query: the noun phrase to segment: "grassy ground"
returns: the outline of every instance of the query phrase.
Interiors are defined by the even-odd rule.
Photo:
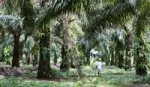
[[[51,80],[40,80],[36,79],[36,73],[38,72],[34,71],[35,72],[26,71],[23,77],[17,77],[19,78],[13,77],[7,77],[3,79],[0,79],[0,87],[150,87],[149,83],[150,85],[150,75],[143,77],[136,76],[134,73],[134,71],[125,71],[122,69],[117,68],[112,66],[104,66],[102,73],[102,74],[99,78],[97,75],[97,71],[92,69],[91,67],[87,66],[86,67],[82,67],[83,76],[85,76],[81,79],[78,79],[76,70],[75,69],[71,69],[70,72],[59,72],[59,70],[53,70],[53,74],[56,77]]]

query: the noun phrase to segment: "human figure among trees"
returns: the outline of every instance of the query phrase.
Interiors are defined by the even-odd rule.
[[[98,71],[98,76],[100,76],[102,71],[102,67],[103,63],[102,63],[100,58],[99,58],[97,63],[96,64],[96,68]]]

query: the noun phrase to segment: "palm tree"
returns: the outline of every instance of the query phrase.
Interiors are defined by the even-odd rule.
[[[125,35],[125,49],[126,53],[125,57],[126,55],[125,60],[125,68],[124,66],[125,70],[130,69],[131,69],[131,55],[132,51],[131,53],[132,41],[132,31],[130,30],[125,26],[124,25]]]
[[[116,44],[115,52],[116,50],[115,54],[117,58],[116,57],[115,62],[116,66],[120,67],[118,68],[123,68],[124,60],[123,56],[124,58],[124,50],[125,46],[124,41],[123,35],[124,37],[123,31],[119,30],[117,32],[116,30],[114,37]]]
[[[131,8],[134,8],[134,15],[131,16],[133,20],[133,24],[132,26],[134,31],[136,32],[135,35],[138,39],[138,42],[136,43],[139,43],[138,47],[136,51],[137,52],[136,55],[138,55],[134,57],[136,57],[136,74],[139,75],[146,75],[147,73],[146,62],[147,58],[146,58],[144,50],[145,50],[145,43],[142,36],[144,35],[144,32],[146,28],[149,24],[149,20],[148,18],[150,14],[149,7],[150,7],[150,3],[149,0],[131,0],[134,2],[129,2],[134,6]],[[126,39],[126,43],[127,41],[126,45],[128,45],[127,50],[130,50],[130,44],[131,42],[129,41],[130,37],[130,33],[132,32],[128,32]],[[128,51],[126,51],[127,56],[128,55]],[[128,11],[129,13],[129,10]]]
[[[33,38],[34,37],[29,36],[24,44],[23,51],[26,56],[26,64],[28,64],[29,65],[31,61],[32,56],[31,58],[32,53],[32,50],[35,44],[35,42]],[[35,60],[35,62],[36,62],[36,61]]]
[[[148,18],[150,13],[149,9],[150,3],[148,0],[133,0],[133,2],[126,0],[112,0],[116,3],[115,4],[110,2],[109,4],[104,5],[104,9],[102,17],[99,16],[95,18],[95,20],[89,27],[91,31],[92,32],[99,31],[101,29],[105,28],[106,26],[110,26],[112,27],[113,25],[118,26],[118,24],[122,26],[123,24],[127,22],[127,19],[131,19],[129,18],[133,17],[134,24],[133,27],[135,30],[136,34],[135,34],[137,38],[139,38],[138,42],[139,44],[139,48],[137,49],[137,53],[136,74],[139,75],[145,75],[147,74],[146,63],[146,57],[144,53],[144,43],[142,39],[143,34],[145,29],[149,24],[149,20]],[[140,57],[140,54],[144,55]],[[130,14],[133,13],[134,15]],[[100,27],[100,28],[98,27],[99,25]],[[108,1],[110,0],[105,0]],[[92,27],[92,31],[91,29]]]
[[[71,14],[62,14],[64,15],[60,16],[61,17],[59,23],[60,21],[60,26],[62,27],[63,37],[62,36],[63,41],[61,53],[62,57],[62,62],[60,68],[61,71],[68,71],[69,69],[69,58],[68,60],[69,54],[69,49],[68,51],[69,47],[69,41],[70,43],[69,36],[70,38],[69,33],[69,25],[76,19],[72,19],[71,16]]]
[[[135,30],[136,34],[134,35],[139,39],[138,42],[139,44],[137,50],[136,65],[136,74],[139,75],[147,75],[147,70],[146,63],[147,59],[145,53],[145,41],[143,39],[144,32],[146,28],[149,24],[149,20],[148,17],[150,17],[150,12],[149,8],[150,6],[150,2],[147,0],[144,1],[140,0],[136,0],[136,3],[135,4],[137,12],[134,22],[135,25],[132,26],[136,29]]]
[[[40,44],[39,42],[40,46],[39,44],[40,48],[40,57],[39,61],[38,74],[38,78],[47,78],[51,77],[51,73],[50,62],[50,48],[49,50],[50,44],[50,40],[49,42],[50,38],[50,34],[49,36],[50,32],[50,29],[44,25],[43,29],[41,29],[40,33],[41,31],[44,35],[43,34],[40,38]]]
[[[91,39],[93,38],[93,36],[97,35],[99,33],[103,32],[104,29],[112,27],[116,28],[116,27],[120,26],[126,22],[126,20],[130,20],[130,15],[131,17],[132,13],[135,13],[133,6],[129,1],[125,0],[115,0],[108,2],[106,1],[110,1],[108,0],[102,0],[103,3],[101,8],[99,8],[99,7],[92,10],[88,11],[87,16],[88,18],[87,19],[89,20],[87,25],[85,29],[85,33],[87,34],[86,37],[90,36],[91,34],[92,38],[88,38]],[[90,46],[91,43],[90,42],[88,47],[91,48],[87,51],[90,52],[90,49],[94,48]],[[106,2],[109,3],[110,4],[105,4]],[[95,37],[94,38],[94,40],[96,40]],[[94,46],[96,46],[95,43]],[[91,42],[93,42],[92,40]],[[88,52],[87,54],[89,54]],[[89,59],[88,57],[87,59]],[[97,39],[97,36],[96,37]],[[97,45],[97,42],[96,43]]]
[[[32,3],[31,5],[30,0],[22,1],[24,0],[17,1],[19,0],[13,1],[15,0],[9,0],[5,1],[4,5],[6,9],[6,14],[13,15],[18,14],[20,15],[16,15],[25,19],[23,21],[20,17],[21,20],[19,20],[12,16],[7,16],[7,15],[0,18],[3,18],[9,20],[7,21],[11,20],[11,23],[7,24],[9,25],[6,25],[10,33],[13,34],[14,38],[14,47],[13,56],[12,63],[12,67],[18,67],[20,66],[19,61],[20,55],[20,51],[21,51],[23,50],[19,50],[23,47],[19,40],[21,35],[24,31],[22,30],[27,30],[28,32],[25,31],[26,35],[29,35],[30,30],[33,30],[34,26],[34,16],[33,18],[34,13]],[[16,21],[16,25],[15,23]],[[4,18],[5,17],[7,18]],[[6,20],[5,21],[6,23]]]
[[[39,18],[38,23],[39,27],[43,26],[44,23],[44,25],[47,24],[50,20],[50,19],[54,18],[63,13],[70,12],[70,11],[73,12],[77,11],[77,10],[82,8],[83,7],[88,8],[90,6],[90,2],[94,2],[91,0],[86,0],[88,1],[80,0],[75,0],[77,1],[72,0],[68,1],[69,0],[62,0],[61,2],[58,0],[56,2],[50,1],[48,5],[44,5],[43,9],[45,10],[41,11],[41,12],[43,15]],[[44,61],[43,57],[42,59],[42,53],[39,61],[38,77],[39,78],[45,78],[49,76],[51,76],[51,70],[49,67],[49,64],[50,63],[46,62],[50,60],[48,59],[47,60],[47,61]],[[44,30],[42,30],[41,33],[43,33],[45,37],[41,37],[44,39],[41,39],[40,47],[42,48],[41,51],[39,52],[43,52],[42,50],[44,48],[50,47],[49,46],[48,42],[47,43],[47,44],[43,42],[42,41],[42,40],[46,41],[50,41],[48,40],[51,39],[47,37],[49,37],[49,35],[48,31]],[[47,51],[43,51],[45,52],[49,53],[48,52],[48,49],[44,49],[47,50]],[[41,46],[45,46],[46,47],[41,47]],[[47,72],[46,75],[45,72],[46,72]],[[48,76],[47,73],[49,74]],[[48,54],[46,54],[47,56]],[[47,58],[49,57],[48,56],[47,57]],[[47,69],[49,68],[49,70]],[[43,64],[44,63],[44,66]]]
[[[46,62],[46,60],[44,60],[42,52],[47,52],[48,54],[44,54],[47,56],[48,59],[49,55],[48,48],[49,48],[49,31],[47,27],[47,23],[51,20],[50,19],[55,17],[62,13],[71,12],[69,11],[73,12],[77,11],[83,7],[88,8],[90,7],[90,3],[94,1],[90,0],[86,0],[88,1],[82,0],[75,0],[77,1],[72,0],[68,1],[69,0],[64,0],[60,2],[59,0],[55,1],[56,2],[50,1],[49,2],[46,0],[42,0],[41,5],[42,8],[40,12],[44,15],[39,14],[41,15],[36,16],[37,18],[37,20],[36,20],[38,28],[41,28],[41,33],[43,33],[43,34],[40,39],[40,59],[38,73],[38,77],[40,78],[47,77],[47,75],[43,73],[48,72],[48,74],[50,70],[46,69],[50,67],[48,60],[49,62],[49,58]],[[19,52],[20,44],[19,39],[21,34],[24,29],[27,29],[26,33],[28,35],[32,34],[30,33],[32,32],[27,32],[29,30],[35,30],[32,28],[35,28],[35,24],[34,11],[33,6],[30,1],[31,0],[15,0],[17,1],[12,0],[8,0],[5,2],[5,6],[7,9],[7,14],[12,14],[10,15],[17,14],[19,16],[24,18],[23,22],[23,26],[17,27],[16,27],[13,29],[19,28],[14,32],[12,32],[14,37],[14,49],[13,53],[12,67],[19,67],[19,57],[20,53]],[[45,5],[46,2],[50,3],[47,5]],[[19,22],[15,22],[19,25],[22,25],[17,23]],[[45,41],[46,41],[46,43],[42,42]],[[14,18],[10,19],[13,20],[13,19]],[[9,30],[11,30],[10,28]],[[43,70],[45,71],[42,71]]]
[[[13,34],[14,40],[14,47],[13,54],[12,67],[15,67],[13,66],[18,67],[19,67],[19,53],[18,55],[19,51],[19,47],[18,49],[19,45],[19,38],[21,34],[20,32],[22,29],[22,24],[21,26],[22,22],[21,24],[22,20],[23,19],[17,18],[16,18],[13,16],[6,15],[2,15],[1,14],[0,19],[2,23],[1,23],[3,27],[7,29],[9,32]],[[4,26],[5,25],[7,26]]]
[[[73,51],[74,47],[71,45],[77,41],[78,37],[82,35],[82,30],[80,24],[79,26],[80,22],[80,21],[77,15],[72,14],[68,13],[69,14],[62,14],[62,15],[58,17],[58,23],[56,24],[54,29],[52,30],[55,30],[51,32],[53,32],[53,37],[52,35],[53,40],[53,44],[57,45],[57,48],[59,48],[59,50],[61,50],[62,60],[60,70],[63,71],[67,71],[69,70],[69,66],[72,65],[70,66],[75,68],[74,56],[72,55],[74,55]],[[65,44],[66,44],[67,48],[68,49],[63,50],[65,49],[62,50],[62,49]],[[55,53],[56,47],[54,46],[52,47],[54,48],[53,50]],[[55,60],[56,60],[55,56],[54,59]],[[64,52],[67,54],[62,53]],[[60,45],[61,45],[61,47],[59,47]],[[66,66],[68,67],[63,67]]]

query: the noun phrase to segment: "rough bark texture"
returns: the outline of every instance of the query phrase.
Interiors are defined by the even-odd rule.
[[[125,68],[124,66],[125,70],[131,69],[131,57],[130,59],[131,55],[131,52],[127,50],[126,51],[125,65]]]
[[[49,29],[45,29],[47,28],[44,29],[41,31],[43,34],[40,39],[40,53],[39,64],[37,78],[40,79],[44,79],[51,78],[51,73],[52,75],[50,64],[50,51],[49,53],[50,49],[49,51],[50,44],[49,43],[50,37],[50,33]]]
[[[127,70],[131,68],[131,57],[130,59],[131,55],[131,51],[130,53],[131,47],[131,42],[132,44],[131,37],[131,33],[129,32],[127,32],[127,34],[125,38],[126,52],[125,64],[125,68],[124,66],[125,70]]]
[[[106,53],[103,58],[106,63],[106,66],[109,66],[111,63],[111,54],[109,52],[108,55]],[[106,57],[105,58],[105,56],[106,56]],[[103,60],[102,59],[102,61],[103,61]]]
[[[63,43],[61,52],[62,58],[62,62],[60,66],[60,70],[63,71],[69,71],[69,65],[68,52],[68,46],[69,40],[69,36],[68,31],[69,33],[68,29],[69,21],[69,16],[66,14],[62,15],[62,16],[60,20],[60,23],[62,27],[63,31]]]
[[[16,33],[17,34],[12,35],[14,36],[14,42],[13,55],[12,63],[12,67],[19,67],[20,66],[19,62],[20,50],[19,52],[20,42],[19,41],[20,35]]]
[[[114,55],[114,51],[111,51],[111,64],[112,66],[115,65],[115,60]]]
[[[30,53],[28,51],[26,57],[27,58],[26,62],[27,60],[27,65],[31,64],[30,63]]]
[[[69,71],[69,65],[68,58],[68,54],[66,48],[67,50],[67,46],[63,45],[62,48],[62,53],[61,51],[62,57],[62,62],[60,66],[60,70],[63,71]]]
[[[1,53],[2,51],[1,56],[2,54],[0,61],[3,62],[5,61],[4,54],[4,45],[1,50],[2,50]],[[4,30],[2,30],[1,37],[1,42],[3,42],[5,38],[5,34]]]
[[[92,50],[88,50],[86,54],[86,59],[87,57],[86,61],[86,65],[90,65],[90,51]]]
[[[32,63],[34,67],[35,66],[38,64],[38,55],[34,55],[32,62],[33,61]]]
[[[119,60],[118,65],[119,68],[123,68],[124,60],[123,55],[124,57],[123,52],[120,52],[118,56],[118,62]]]
[[[132,44],[131,39],[131,34],[132,33],[128,32],[125,38],[126,50],[129,51],[130,51],[131,47],[131,42]]]
[[[54,63],[56,66],[58,57],[56,52],[56,50],[54,53]]]
[[[144,45],[145,45],[143,40],[141,38],[141,42],[140,40],[139,46],[137,50],[137,55],[136,68],[136,74],[142,76],[148,75],[147,74],[147,68],[146,63],[147,59],[145,53],[144,52],[144,48],[145,50]]]

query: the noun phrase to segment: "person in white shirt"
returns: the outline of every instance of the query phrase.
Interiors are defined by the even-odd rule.
[[[96,65],[96,67],[98,71],[98,76],[102,75],[101,74],[103,62],[102,64],[101,59],[98,59],[98,61]]]

